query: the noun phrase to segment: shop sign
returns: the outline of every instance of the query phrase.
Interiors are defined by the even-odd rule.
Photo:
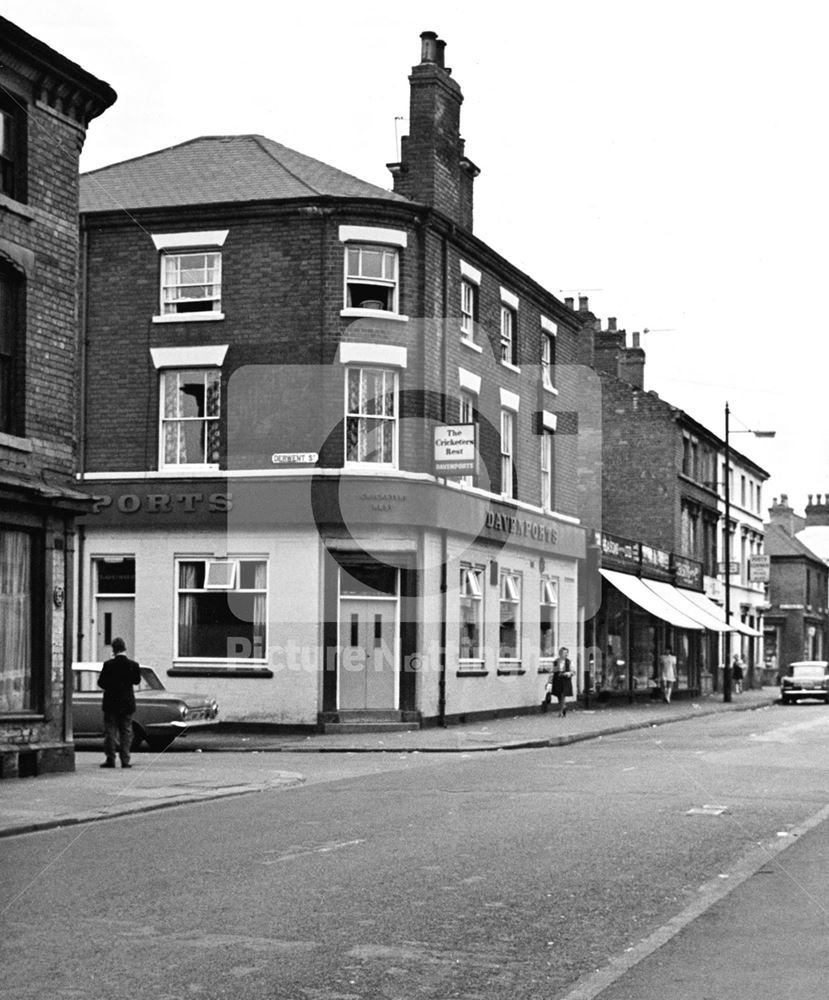
[[[666,551],[658,549],[643,544],[640,546],[641,554],[641,559],[643,566],[648,566],[652,568],[668,572],[670,571],[670,553]]]
[[[453,476],[474,475],[477,470],[476,425],[472,424],[439,426],[434,428],[434,470],[437,475],[449,475]]]
[[[689,589],[703,590],[703,581],[702,564],[697,561],[674,555],[673,559],[674,565],[675,581],[678,585],[683,586]]]
[[[718,578],[705,575],[703,581],[703,587],[705,596],[717,602],[721,601],[723,588],[721,581]]]
[[[490,529],[502,535],[527,538],[552,544],[557,542],[557,531],[554,525],[546,524],[525,517],[509,515],[489,509],[486,514],[485,526]]]
[[[735,561],[728,562],[728,571],[729,575],[734,575],[738,573],[740,569],[739,562]],[[718,562],[718,573],[725,576],[726,570],[726,562]]]
[[[768,583],[770,579],[770,555],[755,555],[750,558],[750,567],[749,576],[750,582]]]
[[[597,541],[601,549],[602,556],[624,563],[638,567],[640,563],[640,545],[602,532],[597,532]]]
[[[206,510],[210,512],[226,512],[232,509],[233,498],[231,493],[208,493],[197,492],[169,493],[123,493],[115,496],[109,495],[99,495],[95,497],[94,513],[99,513],[110,507],[122,514],[135,514],[139,512],[154,514],[168,514],[176,512],[193,513],[199,510]]]

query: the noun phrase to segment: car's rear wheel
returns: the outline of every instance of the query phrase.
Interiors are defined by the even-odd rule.
[[[147,738],[147,741],[150,751],[154,753],[160,753],[166,750],[175,741],[168,737],[157,737]]]
[[[791,703],[791,699],[785,695],[780,697],[783,705],[787,705]]]
[[[132,751],[137,751],[146,739],[146,734],[139,724],[138,725],[134,720],[132,724],[133,735],[131,747]]]

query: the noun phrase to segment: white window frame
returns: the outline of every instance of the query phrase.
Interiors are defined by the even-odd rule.
[[[484,634],[484,568],[468,564],[461,564],[460,571],[459,609],[465,600],[473,603],[469,606],[477,609],[476,621],[477,631],[477,643],[473,651],[475,655],[463,656],[461,639],[463,632],[463,621],[462,616],[459,625],[459,639],[458,648],[459,664],[479,668],[484,662],[483,640]]]
[[[500,358],[501,364],[513,369],[517,368],[516,340],[517,312],[513,307],[506,303],[502,303],[500,317]]]
[[[269,613],[269,562],[266,557],[259,555],[242,555],[219,559],[213,556],[194,555],[177,557],[174,562],[175,582],[175,661],[187,663],[267,663],[267,652]],[[258,623],[262,631],[262,641],[258,656],[234,657],[229,655],[218,657],[182,655],[179,644],[180,638],[178,623],[181,617],[181,601],[183,595],[194,594],[214,594],[218,592],[259,595],[264,596],[262,620]],[[239,585],[241,581],[240,563],[253,563],[264,566],[264,587],[243,588]],[[208,586],[208,576],[211,564],[233,563],[235,567],[232,572],[233,586]],[[204,563],[204,584],[201,588],[181,586],[181,566],[188,563]],[[258,649],[254,643],[251,650],[252,655]]]
[[[477,339],[477,327],[476,318],[478,307],[478,298],[479,290],[478,286],[467,278],[462,278],[460,287],[461,293],[461,301],[460,305],[461,313],[460,325],[461,339],[471,345],[478,346]]]
[[[499,585],[499,662],[513,665],[521,662],[522,642],[521,593],[521,578],[519,574],[507,571],[501,573]],[[512,607],[514,611],[515,629],[515,656],[504,656],[503,652],[501,631],[504,621],[503,615],[505,606]]]
[[[459,397],[459,424],[472,424],[477,426],[476,412],[478,408],[478,393],[461,386]],[[466,475],[457,479],[458,484],[468,488],[474,486],[474,476],[470,475]]]
[[[556,339],[555,335],[547,330],[542,329],[542,349],[541,353],[542,383],[544,389],[554,393],[557,392],[553,379],[553,374],[555,366],[555,355]]]
[[[546,668],[554,661],[557,654],[560,623],[559,619],[558,581],[544,576],[540,582],[539,617],[539,664]],[[542,627],[544,623],[544,608],[552,608],[551,614],[552,634],[551,652],[547,653],[543,652],[542,639]]]
[[[516,433],[515,435],[516,412],[504,406],[501,410],[501,495],[506,498],[514,498],[515,449]]]
[[[221,369],[211,366],[190,368],[171,368],[159,370],[159,470],[217,470],[219,466],[218,455],[215,461],[208,461],[208,450],[211,428],[220,434],[222,405],[221,382]],[[213,415],[204,414],[200,416],[190,417],[165,413],[167,379],[186,374],[201,374],[205,391],[205,412],[207,408],[207,376],[214,373],[218,382],[218,413]],[[191,461],[167,461],[166,430],[168,426],[198,422],[202,424],[202,460],[197,462]]]
[[[348,242],[345,247],[344,260],[343,313],[347,315],[374,315],[378,313],[385,315],[399,315],[399,286],[400,256],[398,247],[378,243]],[[371,286],[383,291],[390,308],[362,305],[354,305],[349,302],[350,285]],[[383,255],[383,264],[380,276],[362,274],[363,258],[364,253],[378,253]],[[351,257],[356,253],[359,264],[355,271],[351,272]],[[387,270],[387,262],[391,262],[391,275]],[[365,301],[383,301],[378,299]]]
[[[541,508],[547,511],[551,511],[555,509],[553,494],[554,480],[553,472],[554,458],[554,444],[553,431],[543,426],[541,433],[540,477],[541,485]]]
[[[385,468],[398,468],[399,445],[399,373],[397,368],[366,364],[350,364],[345,367],[344,402],[344,464],[349,467],[359,467],[369,469]],[[361,435],[360,423],[364,421],[391,422],[393,426],[392,435],[392,455],[390,461],[376,461],[361,459],[352,459],[348,458],[349,440],[349,429],[354,420],[358,420],[358,436]],[[393,381],[392,392],[392,407],[393,411],[391,415],[367,413],[360,410],[351,412],[349,408],[349,385],[351,374],[355,372],[359,373],[360,383],[359,400],[358,405],[362,407],[365,401],[363,383],[363,372],[381,373]]]
[[[159,318],[168,321],[192,321],[207,318],[211,319],[222,318],[222,250],[216,247],[195,248],[163,250],[160,255],[160,287]],[[203,257],[204,261],[201,271],[205,280],[184,282],[180,280],[182,272],[186,270],[198,270],[197,268],[183,269],[180,262],[187,257]],[[179,293],[185,288],[203,288],[210,293],[195,299]],[[190,311],[178,307],[204,302],[209,307]],[[173,270],[170,265],[179,261],[179,267]],[[212,266],[211,280],[207,281],[208,271]],[[171,276],[178,276],[178,280],[171,280]]]

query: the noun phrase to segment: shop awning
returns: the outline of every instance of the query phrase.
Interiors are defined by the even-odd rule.
[[[677,588],[667,583],[651,580],[643,580],[642,582],[665,600],[709,630],[721,633],[729,631],[733,631],[733,627],[727,626],[718,606],[703,594]]]
[[[735,618],[733,611],[732,614],[732,624],[734,630],[743,635],[756,638],[763,638],[763,633],[760,631],[749,626]]]
[[[609,582],[638,606],[658,618],[676,627],[700,631],[703,627],[698,622],[669,603],[648,587],[638,577],[610,570],[600,569],[600,574]]]

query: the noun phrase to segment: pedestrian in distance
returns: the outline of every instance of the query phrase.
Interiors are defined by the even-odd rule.
[[[669,645],[660,656],[660,683],[662,691],[662,698],[665,703],[670,703],[673,687],[676,681],[676,658]]]
[[[742,693],[744,676],[743,662],[739,654],[735,654],[732,665],[731,674],[735,693]]]
[[[126,645],[122,637],[113,638],[111,645],[113,657],[104,662],[97,684],[104,691],[102,705],[104,717],[105,741],[105,762],[99,766],[106,768],[114,768],[117,754],[120,758],[122,768],[131,768],[130,753],[132,741],[132,720],[136,707],[134,688],[141,680],[139,664],[126,656]]]
[[[565,717],[567,710],[567,698],[572,696],[573,692],[572,679],[573,675],[567,647],[562,647],[557,658],[554,662],[551,683],[551,693],[558,701],[560,717]]]

